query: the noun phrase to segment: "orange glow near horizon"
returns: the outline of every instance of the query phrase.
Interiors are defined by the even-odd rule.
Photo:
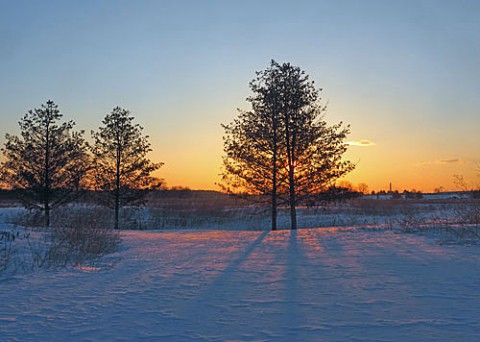
[[[354,93],[347,93],[332,86],[326,97],[330,103],[325,118],[329,125],[342,121],[351,125],[351,132],[346,139],[349,145],[345,158],[357,164],[356,169],[344,178],[355,186],[361,183],[367,183],[369,191],[388,190],[391,182],[393,190],[417,190],[430,193],[441,187],[446,191],[462,190],[454,183],[454,175],[463,175],[469,187],[479,187],[480,177],[476,170],[480,162],[478,151],[477,121],[463,121],[437,120],[432,127],[430,110],[422,103],[412,103],[405,108],[396,108],[388,98],[379,99],[375,102],[365,100]],[[220,190],[216,184],[220,179],[223,151],[223,131],[221,124],[231,122],[237,115],[235,107],[248,108],[248,103],[242,99],[249,95],[247,86],[242,86],[244,93],[240,93],[224,102],[207,101],[208,106],[199,111],[194,104],[187,104],[178,109],[171,108],[172,117],[182,117],[186,112],[197,111],[198,121],[185,121],[185,128],[178,123],[167,125],[156,118],[154,113],[140,111],[142,116],[139,121],[145,123],[146,131],[151,137],[153,151],[151,155],[152,160],[165,162],[164,166],[158,171],[157,176],[164,178],[168,187],[183,186],[193,189]],[[404,111],[428,114],[407,117],[403,115]],[[162,132],[157,134],[148,127],[163,127]],[[471,114],[471,108],[461,108],[465,116]]]
[[[461,190],[454,182],[454,175],[463,175],[469,187],[477,187],[480,182],[480,178],[476,173],[474,161],[453,160],[441,159],[423,162],[407,162],[403,163],[394,156],[388,153],[384,154],[371,150],[379,146],[374,146],[367,148],[362,147],[356,148],[350,148],[345,157],[350,160],[358,163],[356,169],[344,178],[347,181],[351,182],[354,187],[361,183],[367,183],[369,191],[388,190],[391,182],[393,190],[399,191],[416,189],[425,192],[432,192],[437,188],[441,187],[446,191]],[[166,163],[155,175],[165,180],[167,187],[180,186],[189,188],[193,190],[220,190],[216,184],[220,179],[222,158],[221,145],[217,151],[213,150],[210,154],[204,156],[197,150],[191,153],[166,153],[159,159]],[[157,160],[152,153],[152,159]],[[407,156],[403,157],[408,160]]]

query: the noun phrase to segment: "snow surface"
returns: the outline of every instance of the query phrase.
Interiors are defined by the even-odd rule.
[[[473,246],[439,244],[437,240],[429,236],[357,229],[322,229],[271,232],[239,231],[182,231],[152,232],[130,231],[123,233],[123,245],[119,252],[106,257],[96,266],[57,271],[44,271],[0,277],[0,341],[144,340],[149,341],[411,341],[480,341],[480,248]]]

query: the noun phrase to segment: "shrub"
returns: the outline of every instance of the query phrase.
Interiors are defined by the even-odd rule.
[[[121,240],[119,233],[101,223],[99,217],[101,213],[86,215],[82,215],[82,213],[74,212],[68,216],[61,222],[56,223],[51,229],[50,236],[50,245],[48,250],[47,259],[48,264],[55,266],[78,265],[96,259],[104,255],[116,251]]]
[[[29,239],[30,233],[17,231],[14,229],[0,231],[0,271],[4,271],[8,269],[11,265],[17,266],[16,257],[17,257],[17,253],[21,244]]]
[[[118,247],[121,240],[119,232],[113,230],[106,220],[104,212],[96,208],[70,208],[66,207],[56,211],[52,217],[52,228],[41,228],[37,229],[27,228],[22,228],[18,231],[0,231],[0,271],[9,270],[15,272],[19,269],[28,270],[39,268],[52,268],[74,266],[93,262],[102,256],[115,251]],[[18,224],[33,225],[37,224],[38,212],[24,212],[13,220]]]
[[[12,248],[13,243],[15,240],[15,235],[13,232],[7,231],[0,231],[0,270],[5,270],[8,266],[11,261],[12,253],[13,249]]]
[[[480,224],[480,199],[470,199],[463,204],[463,205],[458,207],[455,212],[459,223],[470,224]]]

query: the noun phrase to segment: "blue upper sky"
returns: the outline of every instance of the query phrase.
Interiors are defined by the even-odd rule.
[[[480,99],[480,1],[175,1],[5,1],[0,4],[0,143],[6,132],[18,133],[17,120],[29,109],[38,107],[48,99],[54,100],[68,119],[75,119],[79,128],[89,130],[97,127],[103,117],[116,105],[130,109],[152,138],[155,159],[166,163],[161,173],[170,185],[187,185],[197,188],[214,188],[221,161],[222,145],[220,124],[230,122],[236,114],[236,107],[248,108],[245,98],[249,95],[248,82],[254,78],[254,72],[267,67],[271,58],[281,62],[288,61],[303,68],[321,88],[329,108],[326,120],[333,123],[341,120],[352,125],[351,140],[369,139],[377,145],[366,147],[352,147],[349,156],[360,164],[350,178],[355,182],[366,182],[373,188],[385,187],[391,181],[399,186],[431,188],[442,185],[448,188],[455,173],[473,174],[470,170],[479,157]],[[421,175],[429,181],[419,182]]]

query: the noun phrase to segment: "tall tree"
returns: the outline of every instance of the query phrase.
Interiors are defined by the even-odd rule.
[[[274,83],[276,81],[275,74],[276,70],[271,68],[256,73],[257,77],[249,85],[254,94],[246,99],[252,106],[251,111],[239,111],[239,117],[227,125],[222,125],[225,131],[224,142],[224,150],[226,154],[223,160],[224,167],[222,188],[230,193],[244,193],[266,199],[271,203],[271,230],[277,230],[277,213],[279,186],[278,178],[280,163],[281,144],[280,140],[281,124],[279,116],[277,101],[277,89]]]
[[[159,186],[161,181],[151,176],[152,172],[160,168],[164,163],[153,163],[146,156],[151,150],[148,136],[142,136],[143,127],[133,123],[134,118],[128,110],[117,107],[102,120],[103,126],[96,132],[92,131],[93,144],[91,148],[94,161],[94,169],[96,188],[105,195],[104,200],[106,204],[114,209],[114,228],[119,229],[119,210],[122,206],[142,203],[146,190]]]
[[[347,146],[344,141],[349,132],[349,127],[342,127],[342,123],[330,126],[323,120],[326,107],[320,104],[319,94],[322,89],[317,89],[306,73],[298,67],[293,66],[289,63],[279,64],[273,60],[271,67],[277,70],[278,83],[280,84],[280,95],[277,101],[280,105],[280,114],[283,125],[283,141],[285,145],[287,172],[286,178],[288,185],[288,202],[290,209],[291,229],[297,229],[297,221],[296,208],[298,203],[318,194],[323,191],[336,180],[352,170],[355,166],[347,161],[342,161],[342,155],[346,152]]]
[[[225,130],[224,147],[226,154],[224,158],[224,181],[235,191],[240,189],[253,194],[271,194],[272,214],[272,229],[275,229],[277,206],[279,200],[289,204],[292,230],[297,228],[296,208],[298,203],[305,201],[323,191],[337,179],[353,169],[354,165],[341,159],[346,149],[344,141],[350,129],[339,124],[329,127],[323,118],[326,107],[320,104],[319,91],[303,70],[288,63],[280,64],[272,60],[270,67],[263,71],[257,73],[257,78],[249,84],[254,95],[246,99],[252,104],[252,111],[242,113],[229,125],[223,126]]]
[[[83,132],[72,132],[75,122],[71,121],[59,123],[62,117],[57,105],[52,101],[47,101],[46,104],[42,104],[40,108],[28,111],[19,123],[21,131],[21,136],[6,134],[6,141],[2,151],[7,160],[2,165],[3,177],[6,184],[13,189],[20,189],[21,199],[27,208],[43,210],[45,217],[45,225],[50,226],[50,213],[52,209],[73,199],[72,193],[74,186],[73,178],[69,171],[77,161],[77,156],[74,151],[85,148],[82,136]]]

